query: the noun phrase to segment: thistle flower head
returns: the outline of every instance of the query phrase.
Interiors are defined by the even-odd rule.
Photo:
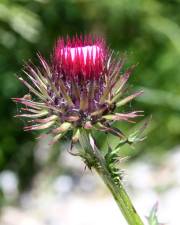
[[[17,115],[19,117],[31,118],[31,124],[23,129],[27,130],[38,130],[49,129],[54,135],[54,142],[60,139],[68,130],[73,130],[73,141],[78,140],[79,128],[90,129],[95,129],[112,133],[122,139],[123,133],[119,130],[112,127],[110,122],[122,120],[132,122],[134,118],[141,115],[141,111],[136,111],[125,113],[120,113],[116,112],[118,107],[122,106],[129,102],[137,96],[141,94],[141,91],[128,96],[124,97],[124,87],[128,79],[134,68],[133,66],[120,75],[121,70],[124,64],[124,59],[117,59],[113,54],[106,46],[104,40],[99,38],[87,37],[85,35],[84,39],[76,37],[72,39],[68,38],[66,40],[62,39],[58,40],[55,46],[50,63],[48,63],[43,57],[38,55],[41,66],[27,65],[24,71],[30,81],[28,82],[21,77],[18,79],[25,84],[29,90],[29,94],[21,98],[14,98],[13,100],[20,103],[25,106],[23,114]]]
[[[77,37],[71,41],[70,39],[65,40],[63,39],[59,39],[55,47],[53,61],[58,76],[61,75],[65,79],[75,79],[76,81],[85,80],[99,79],[103,72],[105,60],[107,56],[107,53],[104,44],[103,40],[96,38],[93,42],[90,37],[83,40]]]

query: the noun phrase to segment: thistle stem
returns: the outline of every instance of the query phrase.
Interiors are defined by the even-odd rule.
[[[104,182],[110,191],[113,196],[123,215],[129,225],[144,225],[144,224],[139,216],[136,211],[132,203],[121,182],[118,183],[118,185],[115,183],[107,167],[106,162],[104,157],[97,147],[91,143],[91,141],[90,137],[86,131],[82,130],[81,129],[80,142],[81,146],[84,151],[88,154],[88,158],[86,158],[89,167],[93,167],[97,172]]]

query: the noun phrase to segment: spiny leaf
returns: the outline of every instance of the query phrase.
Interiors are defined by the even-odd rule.
[[[108,151],[105,156],[106,165],[108,170],[112,177],[115,183],[116,184],[118,185],[120,180],[122,180],[123,172],[119,167],[120,167],[120,164],[119,155],[115,153],[114,154],[112,149],[109,145],[108,147]]]
[[[130,135],[129,135],[128,139],[128,143],[135,143],[143,141],[143,140],[147,137],[143,136],[144,132],[148,125],[151,119],[151,117],[150,117],[148,118],[147,118],[141,127],[136,131]]]

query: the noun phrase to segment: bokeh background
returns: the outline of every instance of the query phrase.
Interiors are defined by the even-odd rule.
[[[57,186],[61,186],[60,193],[71,193],[74,188],[70,188],[72,184],[78,189],[84,169],[83,164],[76,158],[67,159],[67,163],[63,163],[66,159],[66,140],[62,141],[62,145],[53,147],[48,145],[48,139],[36,140],[37,133],[25,133],[22,128],[26,122],[12,117],[19,112],[19,107],[11,101],[12,97],[23,96],[27,91],[17,79],[17,75],[21,74],[22,65],[30,59],[37,63],[36,53],[38,51],[48,58],[52,50],[53,45],[58,36],[90,33],[99,35],[105,38],[109,46],[121,54],[126,53],[128,57],[127,65],[139,63],[130,81],[129,86],[131,90],[143,89],[145,94],[127,107],[132,108],[143,109],[145,113],[145,118],[152,115],[152,119],[146,131],[148,138],[133,149],[126,146],[122,151],[122,156],[130,156],[127,165],[127,180],[133,181],[126,185],[133,188],[129,191],[134,194],[135,190],[142,194],[149,187],[155,191],[143,196],[149,204],[147,208],[159,199],[161,212],[161,201],[166,203],[167,209],[162,209],[162,218],[167,220],[167,224],[180,225],[175,218],[176,205],[172,202],[178,199],[174,196],[180,196],[178,191],[180,174],[179,173],[180,167],[178,163],[180,159],[179,147],[180,141],[180,9],[180,0],[138,0],[134,1],[126,0],[104,0],[100,1],[94,0],[0,0],[0,172],[0,204],[3,210],[11,205],[13,210],[25,207],[30,198],[26,198],[35,190],[36,195],[41,195],[44,189],[55,181]],[[88,173],[83,188],[96,193],[96,181]],[[97,135],[101,147],[106,146],[107,140],[113,143],[118,141],[109,136]],[[120,124],[123,129],[130,133],[136,126]],[[173,208],[172,213],[169,217],[163,217],[170,208]],[[168,192],[171,199],[167,202],[163,198]],[[60,222],[50,222],[46,224],[64,224]],[[16,211],[11,212],[12,218],[16,216]],[[27,216],[22,224],[26,224]],[[95,194],[94,199],[97,199]]]

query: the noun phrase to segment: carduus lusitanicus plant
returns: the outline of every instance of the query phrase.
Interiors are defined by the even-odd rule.
[[[101,177],[111,192],[129,225],[142,225],[143,223],[134,208],[122,184],[122,174],[118,167],[119,159],[119,150],[122,145],[127,143],[131,144],[141,140],[141,129],[128,137],[119,129],[113,127],[113,121],[124,121],[133,122],[135,118],[142,115],[142,111],[123,112],[123,105],[127,104],[142,93],[142,91],[137,92],[130,95],[126,95],[126,84],[135,66],[133,66],[121,73],[125,62],[124,57],[120,58],[111,51],[106,45],[103,39],[96,37],[88,36],[71,38],[67,37],[66,39],[61,38],[57,41],[52,54],[51,58],[48,63],[42,56],[38,54],[39,61],[39,65],[35,66],[31,63],[27,64],[24,69],[25,79],[19,76],[19,80],[28,88],[28,94],[21,98],[13,98],[14,101],[23,105],[21,110],[25,112],[16,116],[28,118],[29,125],[24,128],[25,131],[38,130],[46,130],[53,135],[53,143],[58,141],[68,133],[68,138],[71,134],[71,144],[79,143],[81,147],[79,151],[79,154],[90,169],[94,168]],[[110,133],[118,137],[119,141],[118,146],[112,149],[109,143],[109,148],[106,153],[102,152],[96,145],[92,132],[93,130]]]

